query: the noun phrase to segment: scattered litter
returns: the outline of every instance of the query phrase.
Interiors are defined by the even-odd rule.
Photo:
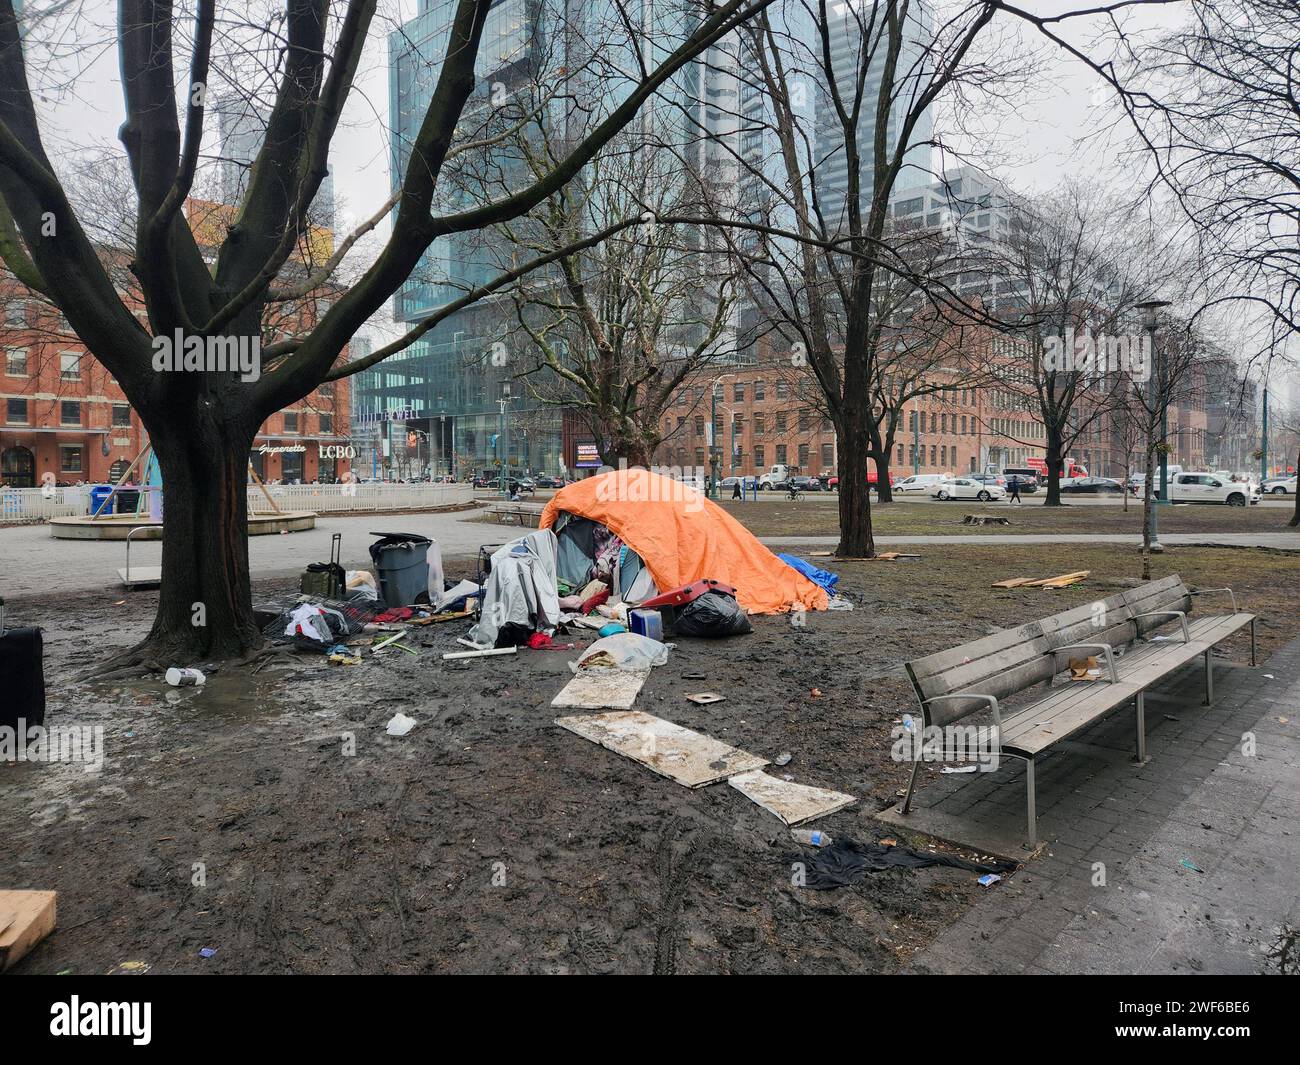
[[[199,955],[204,958],[212,958],[217,952],[216,948],[206,948],[200,948]]]
[[[891,837],[887,837],[878,841],[880,845],[894,847],[892,846],[897,846],[897,840]]]
[[[791,833],[792,837],[798,842],[807,846],[820,847],[831,845],[832,837],[828,834],[820,830],[795,829]]]
[[[707,679],[707,675],[703,673],[688,673],[682,675],[682,679],[689,680],[702,680]]]
[[[973,765],[951,766],[946,765],[941,768],[941,774],[965,774],[977,772],[980,766],[972,764]]]
[[[768,765],[767,760],[665,720],[640,711],[620,711],[611,713],[558,718],[556,724],[584,738],[641,764],[655,772],[689,788],[696,788]]]
[[[848,838],[840,838],[827,847],[811,853],[803,852],[783,856],[782,863],[799,862],[804,866],[805,886],[815,890],[826,890],[858,883],[867,873],[899,868],[915,869],[938,865],[947,866],[976,872],[1005,874],[1014,870],[1015,862],[998,859],[985,863],[972,862],[948,854],[932,851],[920,852],[899,845],[863,844]]]
[[[1184,858],[1180,860],[1180,865],[1188,870],[1203,874],[1204,870],[1199,867],[1188,859]]]
[[[792,760],[792,756],[790,752],[782,752],[773,760],[773,764],[780,767],[789,764]]]
[[[1262,676],[1266,679],[1275,679],[1273,674],[1263,674]]]
[[[1070,586],[1081,582],[1089,577],[1091,571],[1078,571],[1047,578],[1013,578],[993,583],[991,587],[1009,589],[1027,587],[1040,587],[1058,589]]]
[[[720,702],[725,700],[725,696],[712,692],[705,692],[701,693],[688,694],[684,697],[689,701],[699,704],[704,705]]]
[[[404,630],[395,633],[372,645],[372,652],[377,652],[401,639],[405,634]]]
[[[53,891],[29,890],[0,890],[0,972],[9,969],[54,931],[57,915],[57,893]]]
[[[415,719],[399,712],[387,723],[386,734],[391,736],[400,737],[407,735],[414,727],[416,723]]]
[[[980,876],[977,880],[979,884],[986,887],[998,882],[1003,878],[999,875],[994,873],[991,873]]]
[[[447,652],[442,655],[442,660],[473,658],[502,655],[516,654],[518,649],[514,646],[508,647],[470,650],[459,652]]]
[[[829,598],[828,603],[828,609],[840,611],[850,611],[854,609],[853,603],[843,595],[834,595]]]
[[[165,673],[166,683],[173,687],[192,686],[200,686],[206,682],[206,676],[198,669],[186,667],[187,668],[169,667]]]
[[[626,627],[620,623],[616,622],[611,622],[602,626],[598,631],[598,636],[603,638],[607,637],[628,631]]]
[[[1289,723],[1289,718],[1280,715],[1277,719],[1280,724],[1285,724]]]
[[[728,783],[761,807],[792,827],[814,818],[827,815],[851,805],[857,801],[855,797],[827,789],[780,780],[761,771],[757,770],[730,777]]]
[[[811,698],[820,698],[823,694],[819,688],[813,688],[810,693]]]
[[[129,960],[120,963],[109,970],[106,975],[145,975],[151,970],[151,963],[135,960]]]
[[[584,650],[577,661],[569,664],[573,671],[608,667],[617,669],[639,671],[666,664],[669,650],[675,645],[666,644],[633,633],[621,632],[598,640]]]
[[[1104,676],[1095,656],[1088,656],[1084,658],[1070,659],[1068,663],[1071,681],[1078,682],[1088,682],[1098,680]]]

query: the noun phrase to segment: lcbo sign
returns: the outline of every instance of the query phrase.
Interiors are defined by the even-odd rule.
[[[354,445],[318,445],[319,457],[323,459],[337,459],[341,458],[352,459],[357,456],[357,451]]]

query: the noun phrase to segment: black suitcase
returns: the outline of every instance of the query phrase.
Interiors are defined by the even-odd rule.
[[[43,724],[45,715],[45,689],[43,673],[43,643],[40,629],[35,627],[5,630],[0,637],[0,727],[17,728],[18,719],[23,719],[27,727]]]

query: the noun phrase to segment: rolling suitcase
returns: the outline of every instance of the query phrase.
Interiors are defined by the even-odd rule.
[[[346,573],[341,564],[341,533],[332,535],[330,560],[326,563],[313,563],[308,566],[301,579],[300,591],[304,594],[320,598],[340,600],[344,598]]]

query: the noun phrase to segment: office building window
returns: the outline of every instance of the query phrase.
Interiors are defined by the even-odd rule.
[[[318,416],[320,434],[333,434],[333,415],[329,413],[320,413]]]
[[[10,376],[23,377],[28,376],[28,353],[26,348],[13,348],[6,351],[6,374]]]
[[[765,445],[756,444],[753,449],[755,468],[761,470],[765,463]]]
[[[829,443],[823,443],[821,446],[821,461],[823,469],[829,469],[833,464],[833,445]]]
[[[28,408],[26,399],[16,398],[7,399],[6,419],[7,423],[22,425],[28,423]]]
[[[112,405],[112,426],[115,428],[129,428],[131,423],[130,420],[130,408],[128,404],[116,403]]]
[[[60,424],[66,426],[78,426],[82,425],[81,405],[80,401],[60,401]]]
[[[787,464],[787,446],[783,444],[776,445],[776,464]]]
[[[288,411],[283,412],[283,431],[286,433],[297,433],[299,430],[298,412]]]
[[[79,445],[61,445],[60,450],[60,459],[61,471],[67,473],[79,473],[83,471],[83,447]]]

